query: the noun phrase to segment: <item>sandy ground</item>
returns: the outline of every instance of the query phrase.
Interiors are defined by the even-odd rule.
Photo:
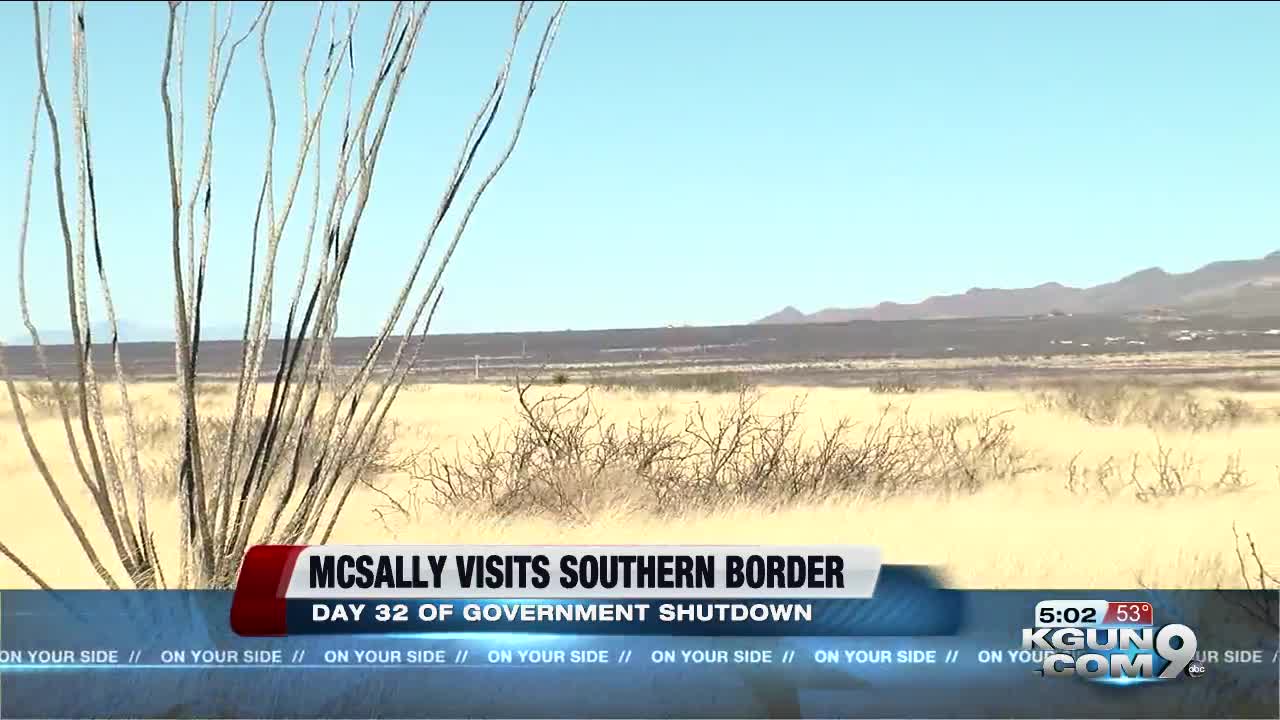
[[[902,397],[879,396],[865,389],[766,387],[761,409],[781,412],[799,396],[805,399],[803,422],[813,433],[842,417],[872,421],[886,402],[909,404],[914,418],[996,411],[1016,427],[1015,440],[1043,467],[1006,486],[957,499],[919,497],[885,501],[833,500],[777,512],[750,507],[672,519],[652,519],[606,509],[581,525],[529,519],[500,522],[427,509],[389,523],[376,512],[385,501],[372,491],[357,491],[332,540],[345,543],[871,543],[885,548],[887,562],[936,564],[956,587],[1023,588],[1217,587],[1241,584],[1232,526],[1251,535],[1273,571],[1280,570],[1280,419],[1280,392],[1236,394],[1274,418],[1208,431],[1156,429],[1139,424],[1094,425],[1063,411],[1028,406],[1028,394],[1016,391],[939,390]],[[58,587],[101,586],[43,485],[17,431],[6,397],[0,416],[0,537]],[[493,429],[512,416],[516,401],[509,389],[488,385],[422,385],[405,389],[393,413],[401,429],[395,447],[401,453],[433,446],[450,450],[475,433]],[[1191,456],[1207,484],[1237,455],[1251,488],[1230,494],[1189,495],[1162,501],[1139,502],[1131,492],[1071,494],[1064,486],[1069,463],[1092,468],[1109,458],[1154,453],[1160,447]],[[616,422],[666,407],[680,414],[700,405],[720,405],[729,398],[712,394],[619,391],[596,394],[596,403]],[[33,417],[33,431],[82,516],[92,518],[87,495],[78,485],[58,417],[45,413]],[[139,415],[151,418],[174,414],[177,404],[168,384],[135,385]],[[170,506],[153,508],[159,544],[177,533],[177,515]],[[30,581],[0,558],[0,588],[30,587]],[[405,476],[381,478],[389,489],[410,482]],[[105,536],[99,520],[87,523],[93,537]],[[1224,392],[1203,390],[1209,403]]]

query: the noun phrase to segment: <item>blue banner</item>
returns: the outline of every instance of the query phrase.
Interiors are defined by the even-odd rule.
[[[951,591],[927,585],[916,570],[887,572],[873,599],[814,603],[821,631],[766,637],[768,623],[730,623],[683,637],[642,625],[619,623],[626,636],[593,626],[591,635],[558,626],[517,633],[512,625],[485,623],[487,632],[460,632],[466,625],[435,626],[436,633],[409,624],[403,632],[241,638],[229,629],[230,592],[69,592],[7,591],[0,593],[0,717],[13,720],[28,718],[629,718],[633,717],[746,718],[817,717],[873,718],[1016,717],[1041,718],[1277,718],[1280,710],[1275,622],[1276,593],[1233,591]],[[1033,626],[1036,604],[1048,599],[1151,603],[1157,626],[1180,622],[1195,631],[1203,675],[1132,684],[1040,675],[1041,657],[1022,649],[1022,631]]]

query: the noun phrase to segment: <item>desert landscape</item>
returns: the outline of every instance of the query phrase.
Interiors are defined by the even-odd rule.
[[[1157,372],[1164,376],[1268,372],[1268,352],[1280,350],[1280,315],[1194,315],[1127,313],[1072,315],[1018,315],[1016,304],[1001,307],[1003,315],[986,317],[917,318],[889,321],[861,320],[788,324],[760,323],[714,327],[679,327],[514,333],[432,334],[428,343],[409,342],[419,354],[411,375],[418,382],[474,382],[509,383],[515,375],[559,370],[578,377],[715,371],[747,372],[766,382],[829,385],[866,384],[902,374],[925,374],[934,385],[950,374],[957,385],[983,378],[1049,378],[1083,372]],[[128,343],[121,360],[134,378],[170,378],[174,371],[174,347],[172,341]],[[212,377],[236,375],[243,345],[237,340],[201,342],[199,371]],[[41,379],[45,375],[27,335],[6,350],[9,369],[19,379]],[[368,337],[339,337],[332,340],[332,363],[348,367],[360,364],[374,340]],[[77,372],[74,346],[63,344],[44,348],[50,373],[70,378]],[[91,335],[98,372],[112,372],[108,328],[95,328]],[[278,337],[264,344],[262,377],[265,381],[279,364],[283,343]],[[385,346],[378,357],[379,365],[388,366],[395,346]]]
[[[794,6],[633,3],[186,3],[106,4],[80,1],[1,5],[6,99],[0,125],[0,528],[4,717],[470,717],[883,716],[1276,717],[1275,638],[1280,605],[1280,145],[1278,4],[812,3]],[[716,579],[711,595],[672,592],[654,611],[597,594],[611,579],[541,588],[557,607],[520,600],[529,583],[475,562],[456,606],[396,593],[411,587],[452,593],[450,576],[418,577],[422,558],[377,560],[416,576],[354,583],[336,574],[376,553],[335,550],[310,568],[281,545],[500,545],[877,546],[886,564],[870,603],[833,601],[836,582]],[[765,583],[798,624],[761,620],[762,603],[737,594]],[[567,591],[601,599],[589,606],[553,598]],[[1130,695],[1129,684],[1191,677]],[[284,603],[276,581],[301,567]]]
[[[650,57],[649,12],[582,7],[586,31],[542,84],[567,4],[515,5],[508,34],[446,48],[468,57],[426,60],[451,82],[409,69],[427,24],[427,3],[376,4],[371,23],[333,5],[263,7],[238,17],[176,3],[144,21],[101,13],[117,49],[90,63],[84,4],[33,6],[29,47],[11,59],[35,70],[10,100],[30,103],[29,120],[9,127],[14,257],[0,368],[9,398],[0,413],[0,587],[231,587],[249,544],[338,542],[875,543],[891,562],[935,564],[955,587],[1240,587],[1274,583],[1280,556],[1280,264],[1266,190],[1275,166],[1256,150],[1275,135],[1252,87],[1231,102],[1201,100],[1172,72],[1175,106],[1133,92],[1167,81],[1125,81],[1110,101],[1079,78],[1081,49],[1064,45],[1046,71],[966,97],[930,93],[1010,71],[1008,60],[958,46],[934,59],[947,72],[986,57],[995,64],[948,80],[923,66],[863,87],[847,78],[922,56],[916,11],[809,23],[804,28],[900,28],[902,38],[855,62],[848,49],[881,46],[843,38],[766,55],[750,31],[721,76],[690,85],[687,71],[704,60],[672,62],[659,83],[647,61],[620,75],[600,63],[618,44],[635,43],[625,62]],[[453,321],[511,332],[441,333],[432,325],[455,249],[473,232],[479,236]],[[1164,166],[1211,139],[1246,137],[1236,126],[1206,135],[1205,107],[1258,121],[1253,141],[1197,153],[1223,166]],[[814,128],[793,78],[831,71],[813,98],[849,97]],[[1007,100],[1042,88],[1062,71],[1059,101],[1018,120]],[[1151,113],[1190,123],[1163,148],[1140,153]],[[1126,32],[1090,82],[1108,86],[1133,53]],[[472,231],[472,215],[514,154],[519,168]],[[1200,90],[1222,90],[1218,78],[1257,70],[1258,88],[1273,82],[1247,53]],[[787,302],[870,302],[874,305],[751,315]],[[453,22],[497,23],[488,6],[459,4]],[[706,100],[737,84],[744,108],[725,112]],[[1136,127],[1117,131],[1115,104],[1133,103]],[[686,50],[732,55],[695,32]],[[945,35],[965,44],[1004,20]],[[136,71],[145,61],[160,70],[159,95]],[[737,64],[765,59],[774,87]],[[630,329],[522,331],[625,323],[652,325]],[[1086,119],[1064,119],[1083,99],[1100,104]],[[268,26],[279,28],[281,53],[267,60]],[[755,18],[763,29],[797,19],[786,13]],[[693,311],[712,327],[665,324]],[[595,103],[606,89],[635,86],[636,93]],[[540,86],[551,100],[524,126]],[[208,37],[206,52],[187,52],[187,37]],[[1028,14],[1033,34],[1058,25]],[[88,113],[90,67],[100,100]],[[689,158],[703,158],[712,174],[692,173]],[[662,18],[652,37],[676,40]],[[1219,196],[1257,208],[1208,205]],[[725,116],[752,129],[725,133]],[[968,103],[974,116],[944,117]]]
[[[657,365],[644,369],[578,362],[517,369],[503,382],[491,377],[408,382],[362,465],[364,470],[332,531],[331,542],[402,543],[870,543],[884,547],[888,562],[934,564],[957,588],[1243,587],[1274,576],[1265,558],[1280,558],[1280,446],[1280,388],[1272,386],[1280,354],[1259,349],[1246,352],[1065,353],[1019,358],[850,358],[809,361]],[[102,586],[33,466],[18,432],[0,432],[0,525],[10,548],[59,588]],[[172,381],[149,380],[130,387],[162,565],[173,566],[177,522],[178,394]],[[26,379],[15,386],[53,475],[75,478],[56,397],[47,382]],[[224,432],[236,387],[214,375],[199,383],[198,399],[206,439]],[[103,409],[112,433],[122,433],[123,422],[113,386],[103,383]],[[0,587],[29,587],[32,581],[8,562],[0,563]],[[79,517],[94,519],[91,496],[82,486],[68,496]],[[85,530],[106,546],[102,523],[88,522]],[[0,421],[13,429],[13,410],[6,407]]]

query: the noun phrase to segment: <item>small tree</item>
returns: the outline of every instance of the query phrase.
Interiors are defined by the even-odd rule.
[[[367,88],[356,88],[354,33],[361,9],[355,4],[344,13],[324,2],[316,10],[298,79],[302,115],[297,162],[282,173],[274,165],[278,93],[265,57],[274,2],[263,3],[244,31],[233,33],[233,9],[211,4],[203,131],[193,183],[184,183],[182,84],[188,6],[170,1],[158,96],[166,127],[168,242],[172,262],[175,329],[175,382],[180,400],[181,432],[177,482],[180,511],[180,568],[167,579],[158,558],[139,449],[138,429],[118,339],[118,324],[107,275],[111,239],[99,233],[91,116],[85,3],[70,2],[70,118],[55,111],[48,73],[52,11],[32,2],[37,90],[33,105],[24,208],[19,232],[18,301],[36,358],[53,390],[71,459],[107,531],[107,542],[94,542],[66,498],[68,478],[54,477],[30,429],[23,403],[0,349],[0,366],[20,433],[41,477],[91,565],[108,587],[224,587],[232,584],[249,543],[325,542],[363,469],[360,464],[419,354],[442,291],[441,277],[481,197],[513,153],[565,10],[563,1],[550,10],[523,80],[514,78],[516,61],[535,3],[518,2],[506,56],[464,139],[456,164],[412,254],[399,293],[362,360],[339,377],[332,360],[337,308],[388,125],[420,39],[430,2],[397,2],[391,10],[374,76]],[[206,270],[215,220],[214,126],[236,53],[255,43],[268,120],[268,145],[256,207],[239,368],[233,409],[216,468],[206,467],[201,408],[196,401]],[[64,274],[76,364],[71,389],[53,372],[29,311],[25,265],[32,188],[42,125],[51,143],[53,191],[65,260]],[[279,248],[287,224],[297,213],[295,204],[309,166],[314,173],[302,260],[285,314],[279,357],[269,383],[260,382],[271,332]],[[90,256],[110,331],[110,369],[103,379],[94,363],[86,266]],[[494,122],[512,87],[517,98],[514,121],[496,160],[485,172],[474,168],[478,149],[495,135]],[[447,214],[457,206],[461,212],[433,274],[421,271]],[[109,432],[102,401],[113,375],[122,409],[123,432]],[[336,111],[341,130],[340,146],[321,152],[320,127]],[[0,552],[42,587],[49,587],[37,572],[0,541]],[[76,191],[63,187],[63,165],[72,162]],[[113,553],[128,577],[119,578],[103,559]],[[322,158],[328,155],[333,179],[323,181]],[[473,190],[463,191],[464,179],[482,172]],[[318,41],[327,19],[330,33],[327,49]],[[308,86],[313,66],[319,71],[319,88]],[[277,198],[276,174],[284,175],[284,194]],[[319,457],[300,463],[305,448]],[[69,138],[75,148],[69,159],[63,145]]]

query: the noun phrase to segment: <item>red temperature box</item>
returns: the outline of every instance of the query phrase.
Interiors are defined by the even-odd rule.
[[[1148,602],[1108,602],[1103,624],[1107,625],[1153,626],[1154,622],[1152,605]]]

